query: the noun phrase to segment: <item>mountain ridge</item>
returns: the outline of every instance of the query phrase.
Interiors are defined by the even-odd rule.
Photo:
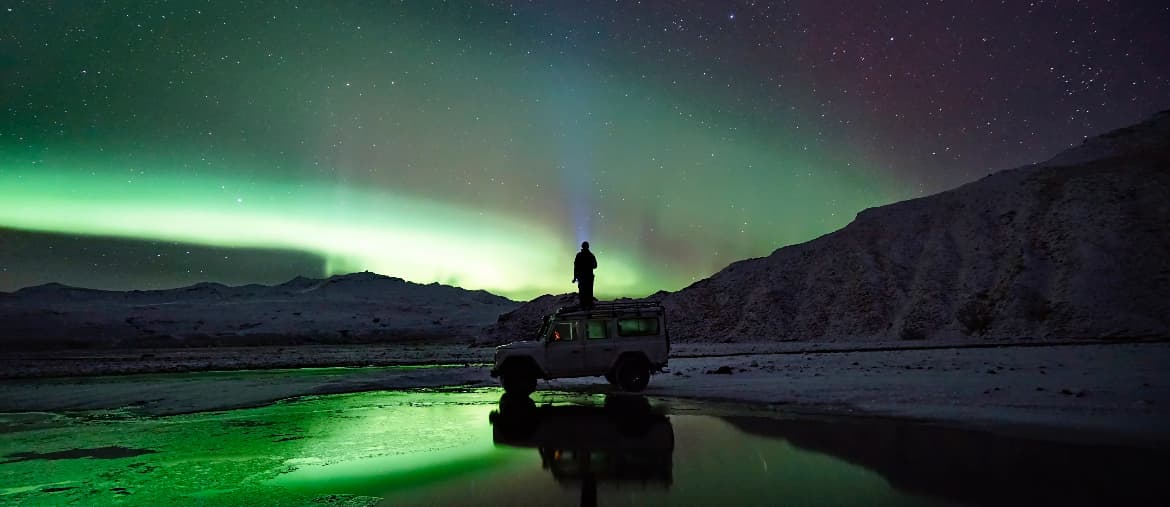
[[[1170,336],[1170,274],[1170,162],[1170,111],[1162,111],[1147,121],[1090,138],[1046,161],[995,173],[944,192],[860,211],[847,226],[801,244],[779,247],[767,256],[733,262],[715,274],[675,292],[659,292],[645,299],[658,299],[667,307],[672,338],[681,341],[837,340],[945,340],[949,341]],[[489,335],[496,341],[506,341],[524,333],[566,296],[543,297],[501,317]]]
[[[233,345],[372,342],[408,339],[473,340],[481,328],[520,303],[487,292],[436,284],[423,285],[375,273],[362,272],[317,279],[299,276],[278,285],[251,284],[232,286],[208,281],[171,289],[115,291],[74,287],[52,282],[0,294],[0,339],[7,348],[22,349]]]
[[[180,287],[157,289],[130,289],[126,290],[102,289],[68,285],[58,282],[50,282],[24,287],[11,291],[0,291],[0,296],[18,296],[51,290],[64,290],[98,294],[122,294],[127,293],[144,294],[148,293],[153,294],[207,288],[230,289],[272,289],[303,285],[317,285],[355,280],[372,281],[381,281],[404,284],[417,287],[428,287],[433,286],[448,287],[474,293],[487,294],[505,299],[512,300],[481,289],[465,289],[436,282],[425,284],[408,281],[397,277],[365,271],[330,276],[325,278],[312,278],[300,275],[281,283],[270,285],[251,283],[239,285],[230,285],[213,281],[203,281]]]

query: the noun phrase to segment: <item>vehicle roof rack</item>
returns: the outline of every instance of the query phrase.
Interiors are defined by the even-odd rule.
[[[597,316],[613,316],[619,314],[627,315],[632,314],[636,315],[643,314],[658,314],[664,312],[664,308],[659,301],[630,301],[628,302],[599,302],[587,309],[575,305],[558,308],[554,314],[560,316],[578,315]]]

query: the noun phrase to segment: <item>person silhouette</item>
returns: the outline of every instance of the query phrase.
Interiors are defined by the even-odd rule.
[[[577,253],[574,262],[574,275],[573,282],[578,283],[579,291],[579,305],[583,308],[587,309],[593,306],[593,294],[594,276],[593,271],[597,266],[597,262],[595,256],[589,251],[589,243],[586,241],[581,243],[581,251]]]

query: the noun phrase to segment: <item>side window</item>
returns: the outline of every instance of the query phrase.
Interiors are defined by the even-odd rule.
[[[549,340],[553,342],[572,341],[575,339],[575,327],[576,322],[571,321],[569,322],[562,322],[555,325],[551,336]]]
[[[640,318],[618,319],[618,333],[622,336],[650,336],[657,335],[659,331],[658,319],[653,317],[647,318]]]
[[[608,338],[608,321],[604,320],[589,320],[587,323],[587,339],[603,339]]]

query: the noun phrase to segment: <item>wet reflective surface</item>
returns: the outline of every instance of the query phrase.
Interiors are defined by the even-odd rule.
[[[885,420],[773,417],[714,417],[697,404],[678,404],[635,396],[538,393],[532,398],[502,397],[498,388],[365,393],[310,397],[259,408],[146,419],[119,412],[0,415],[0,503],[30,505],[182,504],[204,502],[222,505],[784,505],[1031,505],[1160,504],[1168,491],[1162,476],[1166,454],[1150,450],[1058,444]]]

